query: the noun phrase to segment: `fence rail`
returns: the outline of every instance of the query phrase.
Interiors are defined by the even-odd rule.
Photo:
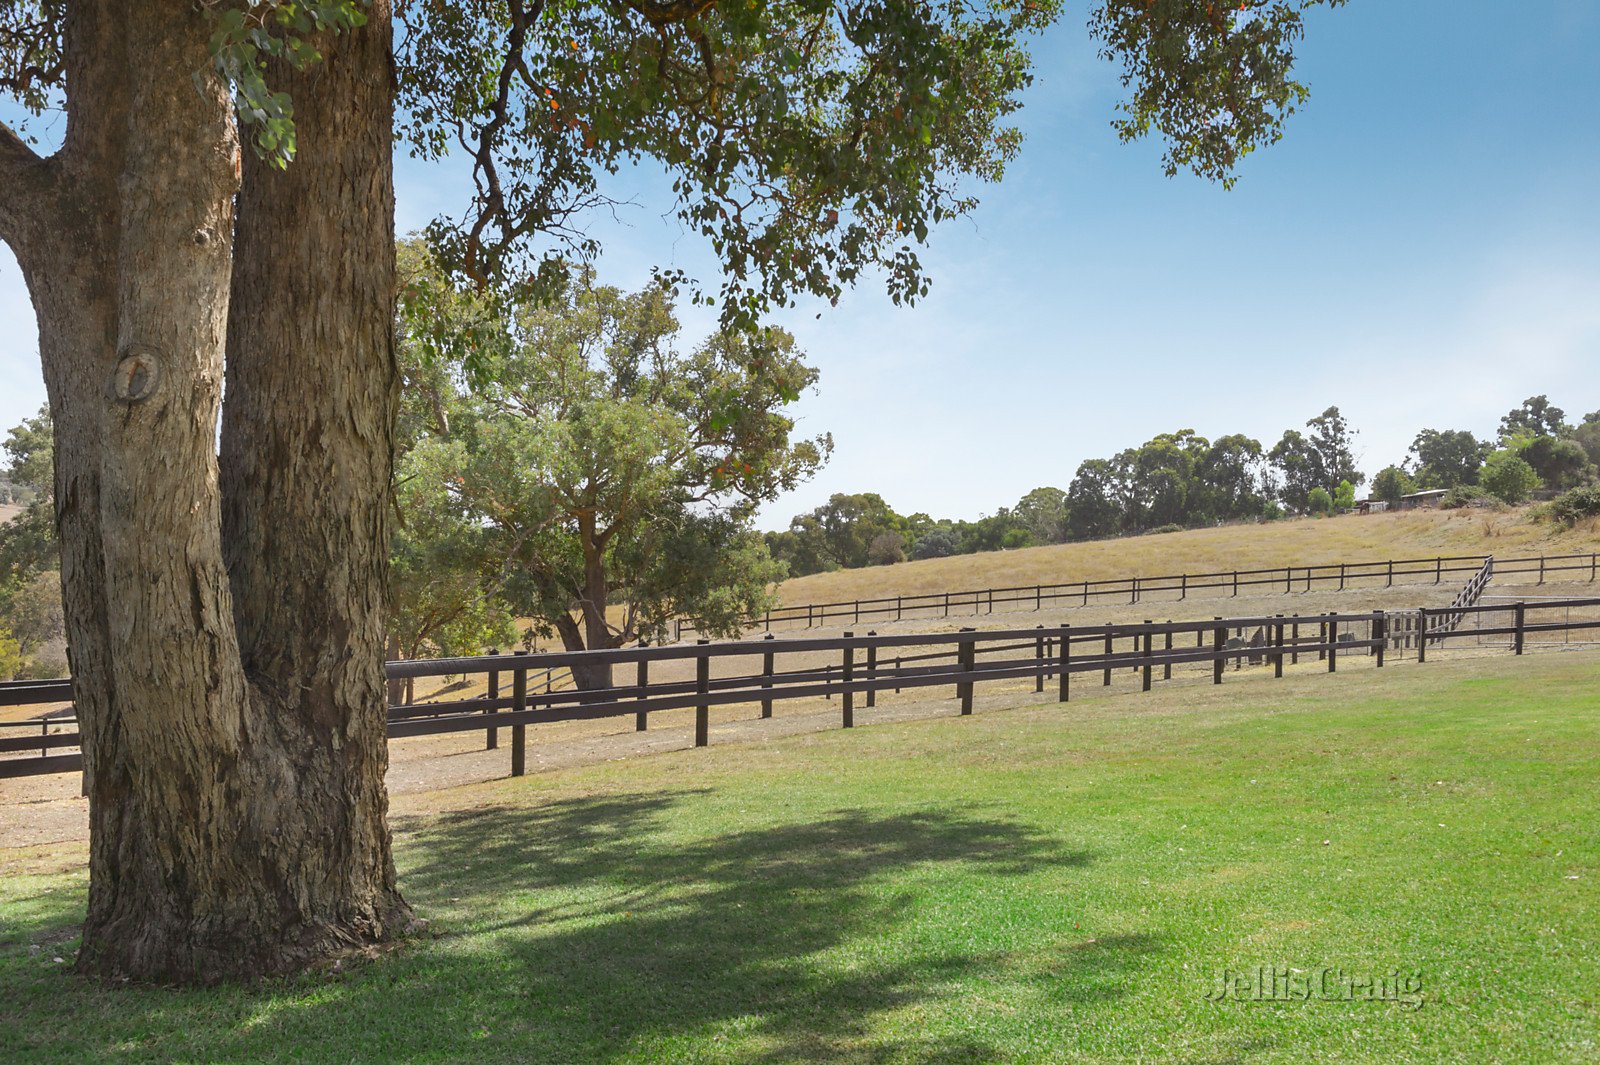
[[[1458,593],[1450,605],[1438,618],[1436,629],[1450,631],[1455,630],[1466,616],[1463,612],[1464,608],[1474,606],[1478,603],[1484,589],[1495,574],[1495,561],[1493,556],[1487,556],[1479,570]]]
[[[1058,701],[1069,701],[1073,677],[1098,673],[1101,686],[1111,686],[1115,673],[1131,669],[1148,692],[1157,676],[1170,681],[1179,668],[1199,666],[1219,685],[1228,667],[1265,666],[1281,677],[1285,668],[1312,654],[1332,674],[1343,656],[1371,656],[1381,668],[1391,651],[1413,650],[1419,662],[1449,641],[1475,639],[1522,654],[1530,638],[1600,629],[1600,598],[1526,600],[1504,605],[1454,605],[1448,608],[1089,625],[934,633],[747,640],[565,653],[497,655],[387,663],[389,679],[488,675],[487,696],[390,707],[387,727],[391,739],[468,731],[485,732],[487,747],[496,747],[502,729],[511,729],[511,775],[525,773],[527,725],[633,716],[636,730],[646,730],[650,714],[693,708],[695,745],[708,744],[711,706],[756,705],[767,719],[777,701],[838,698],[842,727],[853,727],[857,696],[871,709],[879,692],[951,687],[963,714],[971,714],[976,684],[1031,678],[1038,693],[1054,680]],[[59,708],[33,720],[0,723],[0,778],[76,770],[81,764],[78,733],[70,712]],[[636,683],[595,690],[560,688],[536,691],[529,678],[581,664],[636,667]],[[47,705],[71,699],[69,680],[0,685],[0,706]],[[693,662],[694,680],[650,680],[652,664]],[[711,678],[713,662],[742,666],[737,675]],[[779,656],[804,659],[791,669],[776,669]]]
[[[1268,588],[1286,593],[1442,582],[1447,578],[1479,573],[1492,556],[1476,555],[1313,565],[1191,574],[1128,577],[1066,583],[989,588],[777,607],[747,621],[746,627],[771,630],[781,626],[810,629],[830,624],[994,614],[996,607],[1042,610],[1045,604],[1073,603],[1082,606],[1109,600],[1133,604],[1165,597],[1179,601],[1208,592],[1235,598],[1241,589]],[[1506,559],[1493,563],[1497,575],[1536,575],[1538,585],[1551,579],[1595,582],[1600,573],[1600,553]],[[678,641],[699,631],[693,617],[675,620],[675,634]]]

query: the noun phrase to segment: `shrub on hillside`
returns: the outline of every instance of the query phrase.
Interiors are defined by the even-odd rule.
[[[28,660],[16,670],[14,680],[46,680],[67,678],[70,674],[68,664],[64,658],[46,654]]]
[[[1031,532],[1026,529],[1017,528],[1008,530],[1002,534],[1000,544],[1001,550],[1014,550],[1029,547],[1036,546],[1037,542]]]
[[[1558,522],[1569,527],[1588,517],[1600,516],[1600,485],[1589,485],[1570,490],[1551,501],[1546,510],[1549,517]]]
[[[1439,506],[1443,509],[1498,507],[1501,502],[1478,486],[1463,484],[1451,487],[1441,499]]]
[[[1403,496],[1416,491],[1415,481],[1399,466],[1390,465],[1378,473],[1373,481],[1371,493],[1372,498],[1396,504]]]
[[[917,539],[912,551],[913,557],[919,560],[946,557],[956,554],[960,547],[959,539],[952,531],[936,529]]]
[[[0,680],[17,679],[24,668],[25,661],[18,642],[11,635],[10,631],[0,625]]]
[[[1355,506],[1355,487],[1349,480],[1342,480],[1333,496],[1334,507],[1337,511],[1342,512],[1353,510]]]
[[[873,538],[867,549],[867,564],[872,565],[889,565],[905,561],[904,538],[898,532],[884,532]]]
[[[1183,531],[1183,526],[1175,523],[1169,523],[1149,530],[1148,535],[1153,535],[1179,532]]]
[[[1334,507],[1334,501],[1332,495],[1325,489],[1321,487],[1315,487],[1307,494],[1307,508],[1310,513],[1317,516],[1328,516],[1332,514]]]
[[[1538,475],[1529,463],[1509,451],[1498,451],[1493,454],[1486,463],[1480,476],[1480,483],[1491,495],[1508,504],[1525,502],[1540,483]]]

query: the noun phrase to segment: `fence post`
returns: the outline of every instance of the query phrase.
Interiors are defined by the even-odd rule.
[[[1036,585],[1035,592],[1035,598],[1036,602],[1035,607],[1036,612],[1042,610],[1042,585]]]
[[[1186,600],[1187,591],[1188,575],[1185,573],[1180,576],[1180,601]]]
[[[1168,653],[1164,662],[1163,669],[1163,680],[1171,680],[1172,672],[1171,652],[1173,648],[1174,636],[1173,632],[1170,628],[1165,635],[1165,649]],[[1173,624],[1172,619],[1168,619],[1167,623],[1169,626]]]
[[[1427,620],[1427,608],[1417,608],[1417,646],[1419,663],[1426,663],[1426,656],[1428,627]]]
[[[1388,640],[1387,620],[1385,612],[1380,609],[1375,612],[1376,616],[1373,622],[1373,630],[1371,634],[1374,645],[1373,649],[1376,656],[1376,666],[1381,669],[1385,664],[1385,653]]]
[[[1113,652],[1113,637],[1108,624],[1104,640],[1104,653],[1106,660],[1104,665],[1103,686],[1110,686],[1112,682],[1112,669],[1110,658]]]
[[[1139,579],[1136,575],[1132,580],[1130,605],[1135,604],[1139,601]]]
[[[1394,565],[1393,559],[1392,559],[1387,562],[1387,576],[1386,587],[1393,587]]]
[[[1328,634],[1328,621],[1326,620],[1328,615],[1324,614],[1319,624],[1319,637],[1318,641],[1319,645],[1318,656],[1319,661],[1325,660],[1327,656]]]
[[[709,703],[701,702],[695,706],[695,747],[708,747],[709,737]],[[696,692],[702,696],[709,692],[709,652],[702,650],[696,655]],[[706,639],[698,639],[697,644],[703,648],[711,642]]]
[[[1591,553],[1591,583],[1596,582],[1597,567],[1597,563],[1600,563],[1600,553]]]
[[[1336,614],[1330,612],[1327,626],[1329,635],[1327,657],[1327,671],[1331,673],[1336,672],[1338,637],[1338,623]]]
[[[1224,659],[1223,655],[1225,639],[1225,627],[1216,625],[1213,629],[1213,684],[1221,684],[1223,680],[1224,664]]]
[[[1152,619],[1145,619],[1144,623],[1146,627],[1143,636],[1143,644],[1142,648],[1143,656],[1142,690],[1146,692],[1151,691],[1152,677],[1152,633],[1150,628],[1153,624]]]
[[[1525,603],[1520,601],[1515,606],[1515,620],[1514,647],[1516,655],[1522,655],[1524,651],[1525,623]]]
[[[1070,625],[1062,625],[1060,639],[1058,702],[1068,702],[1070,697],[1070,673],[1071,639]]]
[[[854,651],[853,646],[847,645],[842,651],[842,677],[845,688],[842,692],[842,728],[853,728],[853,712],[854,694],[848,687],[853,679]],[[843,634],[846,639],[853,639],[855,633],[848,631]]]
[[[1238,571],[1233,571],[1232,576],[1232,590],[1231,597],[1238,597]]]
[[[1299,615],[1296,614],[1292,623],[1292,629],[1291,652],[1290,661],[1292,665],[1297,665],[1299,660],[1299,652],[1300,632]]]
[[[1437,584],[1442,582],[1442,558],[1436,558],[1436,584]]]
[[[1346,563],[1340,563],[1339,585],[1339,589],[1341,592],[1345,590],[1346,584]]]
[[[943,614],[944,618],[948,618],[950,604],[949,593],[948,591],[943,594]]]
[[[876,678],[877,649],[875,644],[866,648],[866,677],[871,682],[875,682]],[[865,697],[865,704],[867,708],[874,708],[876,703],[876,688],[867,690]],[[868,636],[873,637],[877,636],[876,630],[869,630]]]
[[[975,669],[975,645],[973,637],[961,637],[958,647],[960,667],[963,672],[970,674]],[[961,715],[968,715],[972,714],[973,694],[973,683],[971,679],[958,683],[958,692],[961,702]],[[963,634],[975,631],[970,627],[965,627],[960,630]]]
[[[903,607],[903,597],[897,594],[896,599],[896,620],[897,622],[902,620]]]
[[[1274,663],[1274,678],[1281,678],[1283,674],[1283,664],[1284,628],[1283,615],[1279,614],[1274,627],[1274,640],[1275,644]]]
[[[642,701],[647,697],[648,677],[648,660],[641,658],[637,664],[636,675],[636,680],[639,691],[638,699]],[[642,732],[647,730],[647,714],[644,710],[636,713],[636,731]],[[645,647],[645,643],[641,640],[640,647]]]
[[[1542,585],[1545,581],[1545,573],[1546,561],[1545,556],[1541,555],[1539,559],[1539,572],[1537,584]]]
[[[490,726],[487,730],[485,750],[493,750],[498,748],[499,739],[498,728],[493,726],[493,717],[498,714],[498,707],[491,706],[486,713],[491,719]],[[499,671],[489,672],[487,683],[487,697],[492,700],[499,698]],[[501,652],[496,648],[490,648],[489,652],[490,656],[498,656]]]
[[[774,653],[770,650],[763,652],[763,665],[761,686],[764,692],[771,692],[774,661]],[[764,719],[772,717],[772,701],[770,694],[766,694],[761,701],[761,717]],[[769,632],[764,637],[765,642],[775,640],[775,635]]]
[[[1045,657],[1045,641],[1042,635],[1043,624],[1036,627],[1042,634],[1036,638],[1036,663],[1037,667],[1035,693],[1042,693],[1044,689],[1045,673],[1044,661]]]
[[[519,720],[512,728],[511,777],[519,777],[525,775],[525,751],[526,725]],[[527,668],[519,667],[514,671],[513,686],[513,711],[519,714],[527,709]]]

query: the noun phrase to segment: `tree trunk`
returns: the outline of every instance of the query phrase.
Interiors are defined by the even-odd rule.
[[[65,146],[51,160],[26,160],[13,144],[0,143],[0,176],[17,200],[0,205],[0,235],[17,251],[39,319],[41,355],[56,429],[56,503],[63,558],[63,592],[91,818],[89,902],[79,968],[112,979],[191,982],[282,972],[389,934],[406,912],[395,891],[383,820],[381,626],[370,619],[385,544],[366,497],[346,498],[349,548],[269,554],[264,565],[323,567],[282,572],[264,604],[260,574],[230,574],[224,556],[216,437],[240,160],[227,87],[209,74],[209,20],[191,0],[153,0],[128,19],[122,5],[82,0],[66,10],[69,127]],[[342,613],[296,616],[293,597],[318,580],[355,602]],[[279,462],[293,479],[301,451],[332,448],[323,436],[299,448],[292,422],[260,467]],[[278,533],[302,533],[289,522],[334,522],[326,508],[270,516]],[[371,472],[346,450],[323,460],[351,483]],[[357,423],[352,435],[386,434],[387,384],[383,383],[375,423]],[[368,209],[388,217],[387,170]],[[263,627],[285,624],[287,650],[273,649]],[[381,261],[393,246],[386,235],[359,255]],[[325,379],[308,383],[318,392],[362,391]],[[330,347],[349,341],[343,326],[330,330]],[[283,315],[318,313],[286,303]],[[304,648],[323,639],[320,659]],[[388,160],[387,123],[378,133]]]
[[[579,514],[579,534],[585,569],[584,591],[578,605],[583,619],[583,634],[579,644],[593,650],[609,649],[612,645],[612,636],[606,617],[608,591],[604,567],[604,544],[598,541],[594,511],[586,510]],[[585,663],[573,669],[574,683],[587,690],[612,687],[612,670],[609,664]]]
[[[221,381],[237,151],[226,86],[190,76],[207,67],[205,18],[187,4],[151,4],[133,21],[78,6],[68,23],[69,62],[95,77],[89,105],[72,113],[97,135],[62,150],[74,180],[64,183],[63,214],[96,231],[97,244],[66,239],[30,271],[53,415],[58,426],[57,485],[70,656],[85,742],[85,789],[91,808],[90,898],[79,966],[102,975],[186,979],[232,964],[237,927],[249,921],[237,897],[255,875],[258,824],[235,815],[242,800],[231,771],[248,742],[245,693],[221,552],[214,440]],[[125,102],[125,110],[107,113],[107,90]]]
[[[394,253],[392,159],[393,79],[388,5],[374,2],[363,29],[316,42],[324,60],[301,72],[279,63],[269,71],[273,86],[295,100],[297,156],[286,170],[246,155],[239,203],[222,436],[223,534],[242,659],[262,721],[271,722],[274,768],[263,782],[276,806],[278,846],[290,875],[298,918],[356,943],[383,939],[408,913],[396,889],[386,818],[385,600],[395,404],[399,378],[393,350]]]
[[[581,662],[572,665],[571,671],[575,687],[584,690],[598,690],[612,687],[612,670],[610,664]],[[582,651],[586,649],[584,630],[570,614],[561,614],[554,619],[555,628],[562,640],[564,648],[569,651]]]

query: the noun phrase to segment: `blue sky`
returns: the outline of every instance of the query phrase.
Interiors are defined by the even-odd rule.
[[[1243,431],[1269,444],[1332,403],[1360,430],[1359,449],[1369,473],[1401,457],[1421,426],[1492,433],[1500,415],[1530,394],[1546,393],[1571,416],[1600,408],[1600,71],[1600,5],[1589,0],[1526,0],[1515,8],[1473,0],[1355,0],[1344,9],[1314,13],[1298,70],[1314,93],[1279,145],[1249,158],[1232,192],[1188,176],[1163,177],[1156,143],[1120,146],[1108,125],[1120,94],[1115,69],[1095,58],[1078,4],[1038,46],[1038,77],[1019,119],[1029,139],[1003,185],[984,188],[977,213],[935,231],[925,258],[934,292],[914,308],[896,308],[869,282],[833,308],[806,305],[782,316],[821,371],[818,391],[797,405],[803,431],[834,433],[836,456],[816,481],[768,506],[760,523],[775,528],[836,492],[879,491],[900,511],[972,518],[1009,504],[1039,484],[1067,485],[1078,463],[1186,426],[1208,436]],[[642,206],[598,230],[607,245],[600,278],[629,287],[643,283],[652,264],[678,265],[704,277],[715,265],[693,237],[664,221],[659,183],[641,173],[621,187]],[[0,259],[0,427],[13,424],[43,402],[30,308],[13,262]],[[460,205],[464,190],[455,166],[422,167],[406,159],[398,168],[401,231]],[[710,323],[684,309],[691,329]]]

